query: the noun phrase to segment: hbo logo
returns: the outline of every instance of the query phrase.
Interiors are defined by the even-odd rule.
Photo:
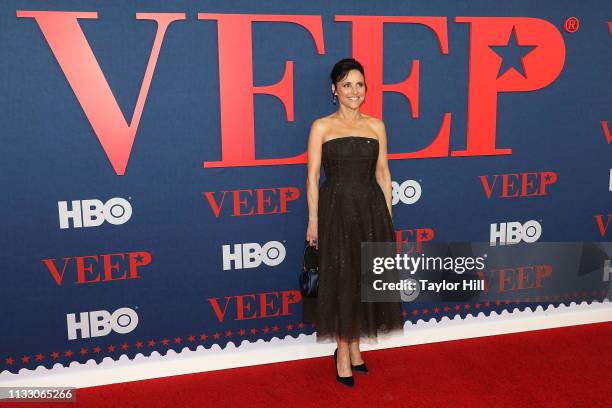
[[[233,244],[233,252],[230,245],[222,245],[223,257],[223,270],[232,270],[231,263],[234,262],[234,269],[253,268],[258,267],[262,262],[269,266],[278,266],[285,258],[286,254],[286,250],[282,243],[278,241],[271,241],[261,246],[257,243],[253,243]]]
[[[74,313],[66,315],[67,325],[68,339],[73,340],[78,338],[77,331],[81,333],[81,338],[98,337],[107,335],[112,331],[121,334],[125,334],[134,330],[138,323],[138,316],[134,310],[129,308],[120,308],[111,314],[107,311],[103,310],[88,312],[81,312],[78,322]]]
[[[490,225],[490,246],[495,246],[498,239],[500,245],[513,244],[521,242],[532,243],[538,240],[541,235],[542,229],[541,225],[536,220],[531,220],[522,224],[519,222],[510,222]]]
[[[396,205],[400,201],[405,204],[414,204],[420,199],[422,190],[420,185],[417,181],[413,180],[405,180],[401,185],[394,181],[392,181],[392,205]]]
[[[119,225],[123,224],[129,220],[132,214],[132,208],[129,202],[122,198],[116,197],[110,199],[105,203],[97,199],[85,200],[72,200],[71,205],[72,209],[68,210],[68,205],[66,201],[62,201],[58,202],[59,218],[60,228],[63,229],[69,228],[69,219],[72,219],[74,228],[99,226],[105,221],[115,225]]]

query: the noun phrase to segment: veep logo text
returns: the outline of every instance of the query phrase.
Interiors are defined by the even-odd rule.
[[[222,299],[217,297],[207,299],[215,315],[219,322],[223,322],[227,318],[238,321],[291,315],[289,305],[299,303],[301,299],[301,295],[299,291],[295,290],[286,290],[284,291],[277,291],[260,293],[244,294],[233,296],[226,296]]]
[[[543,172],[529,172],[521,173],[499,174],[489,176],[483,175],[479,176],[483,186],[487,199],[491,199],[493,195],[503,198],[519,197],[542,196],[547,195],[547,187],[555,183],[558,178],[558,173],[549,171]]]
[[[139,268],[150,264],[152,260],[152,253],[145,251],[136,251],[132,252],[104,254],[98,255],[91,255],[68,257],[63,257],[63,265],[60,261],[61,271],[55,258],[43,259],[42,262],[45,266],[58,286],[62,285],[66,272],[69,270],[71,275],[75,276],[74,283],[79,284],[99,282],[105,282],[141,278]]]
[[[389,152],[390,160],[399,159],[504,155],[512,154],[512,148],[498,148],[496,140],[498,96],[504,93],[529,92],[545,88],[557,79],[565,64],[566,54],[564,39],[557,27],[547,20],[527,17],[467,17],[454,17],[454,23],[469,25],[469,46],[462,50],[467,54],[466,62],[469,66],[465,150],[450,150],[452,112],[446,112],[440,117],[438,131],[427,146],[417,151]],[[218,43],[221,160],[204,162],[204,168],[293,164],[306,164],[308,155],[302,150],[291,157],[256,159],[254,94],[267,94],[277,97],[286,112],[286,121],[294,121],[294,61],[285,61],[285,71],[280,82],[263,86],[254,85],[252,25],[256,22],[295,24],[302,27],[312,40],[317,54],[325,55],[322,15],[241,14],[197,13],[197,19],[216,22]],[[25,10],[17,10],[16,17],[35,20],[73,91],[116,174],[124,176],[166,33],[172,23],[187,19],[186,13],[136,13],[136,19],[154,21],[157,28],[131,120],[126,120],[85,35],[79,24],[79,19],[98,20],[98,12]],[[414,59],[404,68],[410,72],[406,79],[397,83],[383,83],[384,24],[408,24],[426,27],[435,38],[440,54],[449,55],[448,17],[434,16],[395,16],[335,15],[335,22],[349,23],[352,45],[340,44],[341,48],[351,47],[353,57],[362,62],[368,75],[368,97],[362,107],[363,113],[382,118],[384,92],[391,92],[402,95],[409,103],[412,118],[420,116],[420,60]],[[523,73],[514,68],[500,70],[500,55],[494,49],[508,46],[512,41],[518,45],[534,47],[521,58]]]
[[[116,197],[110,199],[105,203],[97,199],[79,200],[72,200],[69,208],[67,201],[59,201],[58,205],[59,221],[60,229],[65,229],[70,228],[69,221],[72,220],[73,228],[90,227],[94,227],[99,226],[105,222],[115,225],[120,225],[126,223],[130,218],[132,214],[132,208],[129,202],[122,198]]]
[[[226,202],[229,196],[230,214],[233,216],[251,216],[273,214],[280,214],[288,212],[288,203],[297,200],[300,196],[300,190],[296,187],[281,187],[279,188],[272,187],[268,188],[246,189],[222,191],[218,194],[214,192],[203,192],[216,218],[220,217],[223,208],[228,208]]]
[[[73,340],[79,338],[85,338],[106,336],[112,331],[121,334],[125,334],[134,330],[138,324],[138,315],[133,309],[125,307],[116,310],[112,314],[105,310],[101,310],[89,312],[81,312],[79,318],[73,313],[66,315],[68,339]]]

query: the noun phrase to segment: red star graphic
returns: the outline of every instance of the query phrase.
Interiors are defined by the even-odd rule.
[[[404,310],[402,310],[402,316],[405,317],[407,316],[407,312]]]
[[[423,309],[422,313],[426,315],[430,314],[429,313],[429,311],[426,307],[425,309]]]
[[[480,309],[481,306],[480,303],[477,303],[474,305],[476,309]]]
[[[179,336],[175,338],[174,341],[176,344],[180,344],[182,342],[182,338]]]
[[[59,358],[60,353],[56,351],[54,352],[52,352],[51,355],[52,358],[55,359]]]
[[[458,311],[462,308],[461,307],[460,305],[456,305],[455,308],[456,311]]]
[[[491,306],[491,305],[490,301],[486,301],[485,303],[485,307],[487,307],[487,308]]]
[[[413,309],[412,311],[412,315],[415,316],[418,314],[418,310],[417,309]]]
[[[440,311],[439,307],[435,307],[434,306],[433,311],[435,314],[439,313],[439,309]]]
[[[84,347],[83,346],[79,352],[81,355],[85,355],[88,354],[88,349]]]
[[[11,365],[13,364],[15,360],[11,357],[7,357],[5,361],[7,365]]]
[[[21,359],[22,363],[26,364],[29,363],[30,357],[26,355],[22,356]]]
[[[129,346],[128,344],[124,342],[124,343],[120,345],[121,349],[125,351],[126,350],[127,350]]]
[[[258,330],[255,328],[253,328],[249,331],[253,334],[256,334]]]
[[[270,330],[269,327],[265,326],[262,330],[263,332],[267,334],[269,331]]]
[[[203,341],[207,341],[205,340],[209,337],[205,334],[201,334],[200,336],[200,340]]]
[[[162,343],[165,347],[166,346],[169,344],[169,340],[167,338],[163,338],[165,339],[162,339]]]
[[[143,347],[143,342],[141,341],[137,341],[135,344],[136,348],[139,349]]]
[[[225,333],[225,336],[228,337],[232,337],[233,334],[231,330],[227,330]]]
[[[299,329],[303,329],[304,328],[304,324],[305,323],[301,322],[297,325]]]
[[[44,355],[41,353],[40,353],[35,356],[37,361],[42,361],[44,359]]]
[[[114,352],[115,350],[115,346],[113,345],[109,345],[107,349],[108,349],[108,352]]]
[[[472,307],[468,304],[464,304],[464,308],[467,310],[468,310]]]
[[[220,338],[221,334],[219,332],[215,332],[213,335],[213,338],[217,340]]]
[[[293,325],[291,324],[290,324],[286,325],[286,327],[287,331],[291,331],[293,329]]]
[[[497,300],[496,302],[495,300],[495,303],[498,307],[501,303],[501,301]]]
[[[70,358],[71,356],[72,358],[73,352],[70,350],[66,351],[64,354],[65,356]]]
[[[239,335],[242,336],[244,336],[246,332],[245,329],[240,329],[239,331]]]
[[[150,339],[148,342],[149,347],[153,347],[157,344],[156,343],[154,339]]]
[[[447,312],[451,309],[447,306],[446,306],[443,308],[445,313],[446,312]]]
[[[188,338],[189,343],[190,342],[194,342],[195,341],[195,337],[194,335],[190,335]]]
[[[95,346],[93,349],[93,352],[97,354],[99,354],[101,352],[101,348],[99,346]]]
[[[509,300],[504,301],[505,304],[508,305],[511,303]]]
[[[272,328],[273,333],[274,332],[278,332],[280,329],[278,325],[274,325]]]

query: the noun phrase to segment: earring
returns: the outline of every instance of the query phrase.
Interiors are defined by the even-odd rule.
[[[337,104],[337,96],[338,95],[334,94],[333,93],[332,102],[334,105]]]

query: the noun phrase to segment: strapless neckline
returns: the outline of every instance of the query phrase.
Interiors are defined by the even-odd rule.
[[[324,145],[330,142],[341,139],[351,139],[349,138],[356,139],[366,139],[369,141],[374,141],[378,142],[378,138],[359,136],[344,136],[342,137],[338,137],[328,140],[321,145]]]

